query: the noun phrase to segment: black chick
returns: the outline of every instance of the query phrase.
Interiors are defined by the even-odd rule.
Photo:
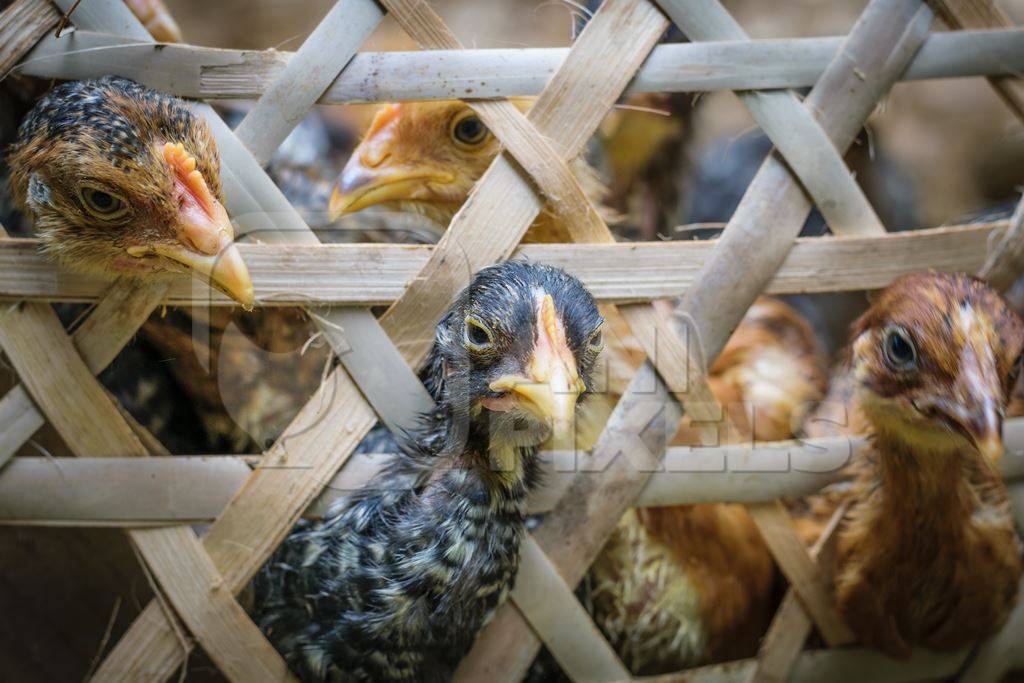
[[[479,271],[438,325],[426,372],[426,384],[438,403],[386,470],[361,493],[341,502],[322,522],[298,526],[256,577],[255,615],[260,626],[304,681],[446,681],[482,626],[512,588],[519,561],[519,543],[524,530],[526,496],[538,483],[537,445],[550,435],[563,444],[569,440],[579,398],[585,394],[601,344],[601,319],[594,300],[577,279],[560,270],[542,265],[509,262]]]

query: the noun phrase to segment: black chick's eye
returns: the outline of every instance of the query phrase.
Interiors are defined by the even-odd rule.
[[[123,216],[127,210],[125,202],[118,197],[106,191],[87,186],[82,188],[81,197],[86,209],[95,216],[108,220]]]
[[[481,351],[488,349],[493,346],[493,336],[491,332],[483,322],[472,316],[468,316],[465,321],[465,328],[464,337],[465,345],[472,350]]]
[[[600,325],[592,334],[587,343],[588,349],[592,352],[597,353],[603,350],[604,347],[603,330]]]
[[[486,138],[488,134],[488,129],[476,115],[470,114],[458,120],[453,127],[452,134],[456,141],[465,145],[475,146],[481,144]]]
[[[903,371],[913,369],[917,364],[917,351],[908,333],[900,328],[891,328],[885,332],[884,345],[885,360],[894,370]]]

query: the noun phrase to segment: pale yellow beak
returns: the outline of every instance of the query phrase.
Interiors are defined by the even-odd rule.
[[[551,295],[544,295],[538,310],[538,333],[533,355],[524,375],[505,375],[493,381],[489,386],[492,391],[506,392],[519,399],[519,405],[534,414],[537,418],[550,424],[552,432],[550,440],[554,448],[573,449],[575,442],[575,417],[577,401],[586,388],[578,373],[575,358],[568,346],[565,334],[555,312]]]
[[[388,202],[417,201],[437,201],[441,199],[435,191],[436,187],[451,183],[454,179],[452,175],[433,167],[419,159],[412,160],[396,158],[392,153],[392,144],[387,130],[377,130],[382,124],[376,120],[367,138],[353,152],[337,180],[329,202],[329,218],[333,222],[343,215]],[[396,116],[389,108],[377,118]]]
[[[156,245],[148,248],[153,253],[176,262],[201,276],[213,287],[236,301],[247,310],[252,310],[254,303],[254,288],[247,268],[235,244],[228,239],[220,251],[212,254],[200,253],[184,245]]]
[[[960,417],[960,423],[969,435],[979,453],[990,463],[999,463],[1004,453],[1004,446],[1002,438],[1002,420],[999,407],[995,401],[989,398],[982,399],[975,405],[975,409]]]

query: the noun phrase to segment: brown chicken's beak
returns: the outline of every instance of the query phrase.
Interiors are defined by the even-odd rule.
[[[994,360],[989,353],[978,353],[975,349],[967,348],[961,357],[959,370],[953,384],[951,399],[937,402],[936,407],[968,437],[979,453],[990,463],[998,463],[1004,452],[1002,436],[1002,392]]]
[[[235,244],[233,227],[223,206],[211,193],[200,171],[196,170],[196,160],[185,152],[181,144],[166,143],[163,150],[165,159],[173,171],[178,202],[177,243],[128,248],[132,256],[156,254],[182,265],[204,277],[211,285],[237,301],[246,309],[251,309],[254,303],[254,289],[248,270]]]
[[[557,448],[572,448],[574,443],[574,419],[577,400],[586,388],[578,373],[575,358],[568,346],[564,330],[559,321],[550,295],[544,295],[538,308],[537,328],[538,332],[533,354],[524,375],[505,375],[493,381],[489,387],[492,391],[509,393],[524,408],[552,426],[551,439]]]
[[[450,174],[426,168],[395,168],[385,163],[376,167],[366,166],[358,153],[354,153],[346,165],[333,189],[329,204],[329,219],[334,222],[343,215],[386,202],[436,199],[430,185],[451,183],[453,179]]]

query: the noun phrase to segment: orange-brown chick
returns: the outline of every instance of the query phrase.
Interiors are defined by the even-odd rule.
[[[872,443],[847,466],[850,482],[818,497],[818,506],[846,501],[850,505],[839,530],[835,580],[838,609],[860,641],[894,656],[908,656],[914,646],[953,651],[994,633],[1012,607],[1021,575],[1021,550],[998,465],[1002,455],[1001,426],[1008,395],[1018,375],[1024,343],[1024,324],[995,291],[973,277],[925,272],[908,275],[894,282],[856,323],[843,385],[851,406],[850,431],[865,427]]]
[[[636,676],[669,672],[703,663],[751,655],[770,620],[774,603],[775,562],[745,509],[738,504],[706,504],[629,510],[590,571],[591,602],[595,620]],[[744,437],[763,441],[791,438],[810,403],[820,398],[824,388],[824,362],[808,324],[791,308],[779,300],[762,298],[752,307],[709,372],[709,384]],[[694,434],[685,424],[676,442],[693,444]]]
[[[354,151],[338,179],[330,200],[330,218],[335,220],[342,215],[375,206],[413,212],[446,227],[500,150],[500,143],[475,113],[462,101],[427,101],[389,104],[380,108],[358,147]],[[558,224],[557,218],[543,211],[528,231],[525,241],[540,242],[569,242],[567,234]],[[592,199],[600,201],[605,192],[591,168],[578,158],[570,165],[584,190]],[[516,98],[513,102],[521,109],[527,110],[530,100]]]
[[[205,122],[191,111],[183,101],[155,92],[119,76],[62,84],[51,91],[27,114],[8,156],[13,195],[32,217],[45,251],[70,268],[99,274],[151,278],[166,272],[193,272],[248,307],[253,301],[253,288],[247,269],[234,244],[234,230],[222,203],[217,147]]]

